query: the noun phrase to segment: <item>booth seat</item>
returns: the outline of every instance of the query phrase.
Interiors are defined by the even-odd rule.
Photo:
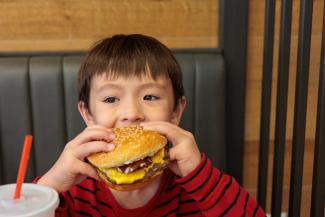
[[[0,184],[15,183],[24,138],[25,134],[32,134],[34,138],[26,176],[25,181],[30,182],[34,177],[44,174],[54,163],[62,151],[66,143],[82,131],[85,126],[77,109],[77,101],[76,76],[82,60],[85,54],[83,53],[63,52],[65,53],[34,53],[0,54]],[[173,50],[183,72],[183,79],[187,101],[187,106],[181,123],[182,127],[192,132],[195,136],[199,147],[212,161],[215,166],[224,171],[226,167],[225,119],[226,115],[225,103],[226,99],[226,78],[223,58],[218,50]]]

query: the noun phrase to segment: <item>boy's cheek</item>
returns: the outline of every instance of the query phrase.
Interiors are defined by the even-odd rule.
[[[107,128],[113,128],[116,123],[116,121],[114,117],[114,115],[109,115],[109,114],[105,112],[106,113],[99,114],[101,115],[96,115],[94,118],[94,124],[104,126]]]
[[[93,123],[96,125],[101,125],[106,127],[107,128],[111,128],[118,127],[124,125],[124,117],[121,111],[122,108],[115,110],[110,110],[104,109],[97,107],[97,109],[93,111],[92,117],[93,115]],[[163,121],[170,122],[176,124],[174,118],[173,110],[167,106],[165,105],[161,105],[163,106],[158,106],[154,108],[144,108],[141,113],[144,118],[143,122],[152,121]]]
[[[165,111],[167,110],[163,110],[157,111],[157,110],[151,113],[150,117],[148,117],[146,121],[162,121],[171,122],[172,120],[172,114],[171,114],[167,112]]]

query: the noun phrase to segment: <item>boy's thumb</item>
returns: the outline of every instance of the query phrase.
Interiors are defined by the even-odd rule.
[[[84,166],[83,170],[82,170],[84,175],[86,175],[93,178],[97,180],[100,180],[100,178],[98,174],[98,173],[95,168],[94,168],[90,165],[86,163]]]

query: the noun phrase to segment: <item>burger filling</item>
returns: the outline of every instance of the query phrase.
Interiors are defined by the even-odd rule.
[[[100,171],[112,182],[116,184],[130,184],[142,179],[153,174],[159,169],[167,165],[166,156],[168,155],[164,154],[168,151],[166,149],[162,149],[153,155],[127,165],[123,165],[119,167],[115,168],[99,168]]]
[[[152,159],[151,157],[147,157],[144,159],[142,159],[133,163],[126,165],[121,166],[117,168],[118,171],[122,173],[127,174],[135,171],[141,168],[148,167],[151,163],[152,165]]]

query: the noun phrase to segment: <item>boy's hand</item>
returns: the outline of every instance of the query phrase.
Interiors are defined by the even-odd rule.
[[[166,122],[144,122],[140,124],[147,130],[151,130],[156,131],[166,136],[168,140],[172,143],[173,147],[169,150],[171,163],[169,167],[176,174],[181,177],[183,177],[187,175],[199,165],[201,161],[201,154],[197,146],[194,136],[189,132],[182,129],[176,125]]]
[[[112,131],[102,126],[94,126],[88,127],[76,137],[67,144],[64,149],[59,158],[52,168],[38,181],[38,184],[43,184],[49,186],[53,188],[59,192],[63,192],[68,190],[74,185],[79,183],[87,176],[94,177],[92,178],[99,179],[96,170],[90,165],[84,161],[87,156],[94,153],[104,151],[108,152],[114,150],[114,145],[109,143],[113,140],[115,136]]]

